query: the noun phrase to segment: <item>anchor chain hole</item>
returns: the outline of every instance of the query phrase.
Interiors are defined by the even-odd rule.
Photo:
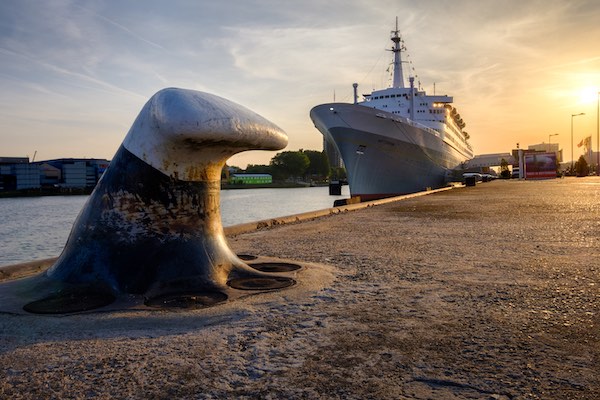
[[[178,308],[185,309],[194,309],[210,307],[214,305],[218,304],[227,300],[228,296],[223,293],[215,291],[198,291],[200,292],[182,293],[175,293],[162,295],[151,298],[145,301],[145,304],[150,307]]]
[[[238,278],[230,280],[227,284],[232,288],[240,290],[271,290],[280,289],[292,286],[297,282],[293,279],[284,277],[250,277],[246,278]]]
[[[251,267],[262,272],[289,272],[301,269],[301,266],[296,264],[283,262],[263,262],[259,263],[255,263],[247,264]]]
[[[27,304],[22,308],[27,312],[37,314],[66,314],[87,311],[103,307],[112,303],[117,299],[114,295],[94,288],[85,286],[86,287],[67,288],[44,298]]]

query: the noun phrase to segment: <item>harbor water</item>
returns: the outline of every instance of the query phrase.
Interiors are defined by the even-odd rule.
[[[0,266],[59,256],[65,244],[73,223],[89,196],[45,196],[43,197],[9,198],[0,198]],[[328,208],[332,207],[334,200],[349,197],[348,187],[344,185],[341,196],[329,196],[327,187],[294,188],[280,189],[242,189],[221,191],[221,214],[223,225],[228,226]]]

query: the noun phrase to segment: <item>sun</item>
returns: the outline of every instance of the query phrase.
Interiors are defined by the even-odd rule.
[[[599,94],[600,90],[598,87],[594,86],[589,86],[582,88],[579,93],[579,102],[582,104],[587,104],[592,103],[597,101]]]

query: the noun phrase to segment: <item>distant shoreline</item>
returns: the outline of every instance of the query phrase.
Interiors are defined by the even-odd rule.
[[[94,188],[39,188],[37,189],[29,189],[5,191],[0,191],[0,198],[30,197],[53,196],[90,195]],[[246,184],[233,184],[221,183],[221,190],[242,189],[256,189],[279,188],[298,188],[316,186],[327,186],[327,184],[313,184],[286,182],[276,182],[269,184],[260,184],[256,185]]]
[[[323,183],[311,184],[306,183],[282,182],[275,182],[268,184],[235,184],[221,183],[221,190],[238,189],[246,189],[269,188],[301,188],[306,187],[327,186],[327,183],[321,184]]]
[[[90,187],[91,188],[46,188],[28,189],[5,191],[0,191],[0,198],[28,197],[53,196],[87,195],[91,194],[94,188]]]

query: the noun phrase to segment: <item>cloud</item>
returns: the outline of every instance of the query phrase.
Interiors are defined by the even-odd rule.
[[[3,132],[4,151],[17,154],[30,144],[20,142],[19,136],[35,137],[43,128],[44,119],[57,142],[75,136],[76,124],[81,124],[81,144],[108,135],[113,142],[82,151],[87,153],[105,146],[102,151],[110,156],[143,103],[156,91],[168,85],[208,91],[231,99],[258,111],[289,132],[291,148],[320,148],[322,138],[312,125],[307,113],[313,105],[332,100],[335,89],[337,100],[351,100],[353,82],[358,82],[361,92],[387,85],[389,74],[385,71],[391,59],[389,35],[397,14],[415,72],[429,93],[435,81],[437,92],[452,95],[469,128],[477,152],[497,152],[531,126],[543,131],[552,121],[549,110],[572,107],[568,94],[573,86],[598,84],[599,57],[591,43],[600,42],[600,3],[594,1],[537,0],[500,2],[489,0],[474,2],[466,0],[414,2],[402,0],[367,2],[360,0],[309,0],[283,3],[273,0],[213,2],[184,0],[131,2],[55,0],[51,2],[7,0],[0,2],[0,94],[1,116],[5,130],[16,133],[8,140]],[[506,136],[505,129],[513,130],[515,137]],[[23,122],[29,116],[36,124]],[[68,134],[61,135],[61,123]],[[510,116],[510,128],[504,128]]]
[[[96,17],[100,20],[105,22],[123,32],[124,32],[131,37],[144,44],[147,44],[161,50],[166,50],[164,47],[137,34],[127,27],[94,11],[76,4],[73,6],[79,8]],[[75,28],[78,33],[79,29]]]
[[[315,29],[311,28],[228,28],[233,33],[224,43],[231,53],[236,67],[249,76],[255,78],[299,82],[314,78],[315,72],[325,79],[332,79],[337,78],[341,70],[355,62],[352,58],[355,52],[348,41],[352,36],[353,27]]]

